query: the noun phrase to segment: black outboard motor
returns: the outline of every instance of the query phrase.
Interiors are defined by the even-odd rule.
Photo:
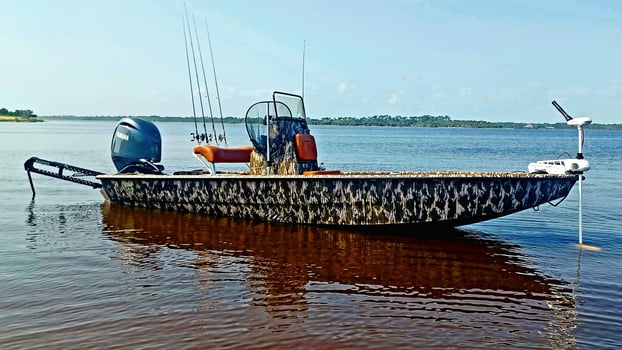
[[[117,170],[121,173],[129,173],[136,172],[148,174],[160,174],[165,168],[160,164],[155,164],[160,162],[161,158],[161,135],[155,124],[147,120],[136,118],[123,118],[117,125],[114,132],[111,143],[111,154],[112,160]]]

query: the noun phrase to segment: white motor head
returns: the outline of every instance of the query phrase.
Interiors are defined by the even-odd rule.
[[[581,117],[577,118],[573,118],[567,121],[567,125],[571,126],[575,126],[580,127],[586,125],[588,125],[592,123],[592,120],[588,117]]]

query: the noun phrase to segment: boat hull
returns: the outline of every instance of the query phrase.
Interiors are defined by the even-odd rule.
[[[197,175],[164,175],[122,174],[97,176],[102,182],[104,194],[111,202],[132,206],[267,221],[290,223],[350,226],[433,224],[448,226],[459,226],[491,219],[534,207],[567,196],[576,181],[577,176],[496,172],[410,172],[406,173],[343,173],[339,175],[309,176],[260,176],[241,174]]]

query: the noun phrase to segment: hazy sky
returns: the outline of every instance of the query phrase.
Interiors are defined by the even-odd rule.
[[[463,0],[449,1],[357,1],[321,0],[193,1],[185,2],[196,21],[206,68],[211,72],[205,22],[209,24],[224,115],[242,116],[254,101],[269,99],[273,90],[301,93],[303,43],[306,39],[305,99],[309,116],[448,115],[455,119],[531,122],[558,122],[564,120],[550,103],[555,98],[571,115],[591,117],[596,123],[621,123],[622,103],[622,1]],[[0,0],[0,107],[11,109],[31,109],[39,115],[188,115],[192,114],[182,26],[183,0],[85,0],[25,1]],[[211,95],[215,96],[212,74],[208,75]]]

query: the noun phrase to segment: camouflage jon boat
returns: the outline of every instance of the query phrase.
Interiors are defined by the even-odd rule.
[[[434,224],[448,226],[458,226],[488,220],[538,206],[567,196],[580,174],[543,174],[508,172],[350,172],[328,171],[318,165],[315,141],[308,128],[302,96],[275,92],[271,101],[258,102],[249,108],[246,115],[246,125],[252,147],[222,148],[210,144],[197,145],[194,150],[195,156],[204,162],[206,170],[164,174],[160,161],[160,137],[154,125],[147,121],[127,118],[121,121],[114,132],[112,146],[113,160],[120,173],[97,175],[106,197],[110,202],[132,206],[287,223],[351,226],[403,225]],[[223,162],[243,162],[249,164],[249,172],[218,172],[216,166]]]

